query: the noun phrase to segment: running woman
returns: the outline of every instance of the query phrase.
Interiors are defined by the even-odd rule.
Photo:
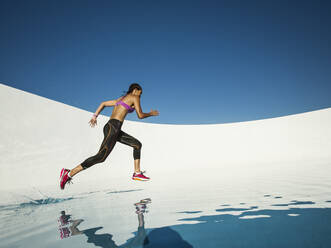
[[[105,125],[103,129],[104,135],[103,141],[97,154],[89,158],[71,170],[63,168],[60,174],[60,188],[64,189],[65,185],[71,181],[73,176],[74,176],[81,171],[86,169],[98,163],[104,162],[114,147],[117,141],[133,148],[134,166],[134,172],[132,178],[133,180],[148,181],[150,178],[144,175],[140,168],[140,163],[141,149],[142,145],[140,141],[121,130],[122,125],[127,113],[132,113],[135,109],[139,119],[147,118],[147,117],[160,115],[156,109],[148,113],[143,113],[140,103],[140,98],[142,93],[142,89],[140,85],[135,83],[131,84],[127,92],[123,97],[113,100],[102,102],[89,122],[90,126],[93,127],[97,124],[97,118],[101,111],[106,107],[110,107],[114,106],[110,119]]]

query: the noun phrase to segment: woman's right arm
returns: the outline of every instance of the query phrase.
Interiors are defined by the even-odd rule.
[[[96,111],[93,115],[92,119],[89,122],[91,127],[93,127],[97,124],[97,120],[96,119],[101,112],[104,108],[104,107],[108,107],[115,106],[116,102],[120,99],[116,99],[116,100],[105,101],[101,103]]]
[[[151,112],[147,113],[143,113],[142,109],[141,108],[140,101],[140,97],[136,96],[134,98],[134,105],[137,115],[139,119],[143,119],[151,116],[158,116],[159,114],[160,113],[156,110],[151,110]]]

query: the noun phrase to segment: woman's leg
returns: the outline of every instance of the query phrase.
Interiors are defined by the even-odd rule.
[[[72,177],[81,171],[90,167],[98,163],[104,162],[114,147],[116,143],[117,137],[119,133],[120,127],[118,127],[109,121],[104,127],[103,131],[104,133],[104,139],[97,154],[87,159],[82,163],[70,171],[70,177]]]
[[[121,130],[117,140],[121,143],[133,147],[134,166],[134,169],[135,173],[139,173],[140,171],[140,161],[141,151],[142,145],[140,141],[128,134],[122,131]]]
[[[77,166],[71,170],[70,171],[69,176],[72,177],[76,174],[83,170],[84,170],[84,169],[81,164]]]
[[[135,159],[134,162],[134,169],[135,173],[139,173],[141,171],[140,168],[140,159]]]

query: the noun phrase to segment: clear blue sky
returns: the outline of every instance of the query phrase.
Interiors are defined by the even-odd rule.
[[[190,124],[225,123],[270,118],[331,107],[331,1],[262,0],[258,1],[238,0],[218,1],[187,1],[101,0],[91,1],[51,0],[31,1],[0,0],[0,82],[13,87],[94,112],[101,102],[119,97],[130,84],[137,81],[143,86],[142,107],[145,112],[155,109],[159,110],[161,116],[148,118],[142,121],[157,123]],[[138,120],[135,114],[130,114],[128,120]],[[109,116],[111,108],[102,112]]]

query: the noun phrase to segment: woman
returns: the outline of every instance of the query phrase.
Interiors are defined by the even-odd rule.
[[[117,141],[130,146],[133,147],[134,167],[134,173],[132,179],[137,180],[146,181],[150,179],[143,174],[140,169],[140,156],[142,144],[138,140],[121,130],[122,125],[127,113],[132,113],[135,109],[139,119],[147,118],[147,117],[160,115],[156,109],[148,113],[143,113],[140,104],[140,97],[142,93],[142,87],[138,84],[135,83],[130,85],[129,89],[126,94],[126,95],[116,100],[112,100],[101,103],[99,107],[89,122],[91,127],[94,127],[97,123],[97,117],[104,107],[114,106],[110,119],[103,128],[104,135],[104,139],[97,154],[87,159],[82,163],[71,170],[63,168],[60,175],[60,188],[63,189],[67,183],[71,181],[72,177],[81,171],[90,167],[98,163],[104,162],[114,147]]]

